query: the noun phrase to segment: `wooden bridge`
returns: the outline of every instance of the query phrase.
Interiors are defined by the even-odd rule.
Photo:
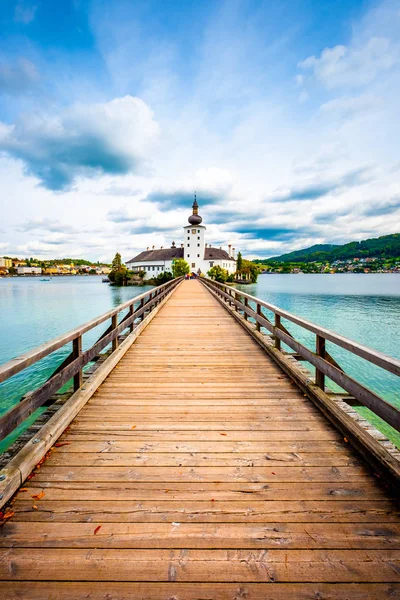
[[[49,381],[0,419],[0,430],[4,436],[73,376],[75,392],[67,401],[58,399],[59,408],[12,457],[1,473],[0,491],[6,504],[0,535],[0,598],[5,599],[119,600],[124,599],[174,600],[361,599],[400,598],[400,515],[395,503],[400,475],[398,453],[386,439],[358,416],[351,404],[373,404],[386,421],[398,426],[398,411],[346,375],[326,350],[325,340],[353,345],[348,350],[398,375],[400,363],[303,321],[303,325],[317,329],[317,350],[309,357],[317,369],[316,383],[297,359],[308,353],[282,323],[297,318],[275,308],[275,320],[268,319],[265,312],[272,307],[245,294],[211,282],[178,280],[133,300],[64,336],[1,367],[0,380],[6,379],[69,342],[73,344],[72,353]],[[90,350],[82,350],[82,334],[109,318],[112,325]],[[113,350],[88,379],[81,370],[111,342]],[[341,383],[350,393],[334,394],[325,387],[324,376],[335,377],[340,370]],[[294,352],[283,351],[280,345],[288,341]]]

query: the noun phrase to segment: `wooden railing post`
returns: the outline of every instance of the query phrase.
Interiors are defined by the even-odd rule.
[[[281,316],[275,313],[275,328],[279,329],[281,324]],[[275,344],[274,344],[276,349],[281,350],[281,340],[275,335]]]
[[[112,330],[116,329],[118,325],[118,314],[116,314],[112,316]],[[117,349],[119,344],[118,337],[117,335],[112,341],[112,350],[113,352]]]
[[[322,358],[326,358],[326,339],[319,335],[316,335],[316,354]],[[325,389],[325,375],[320,371],[316,367],[315,382],[318,387],[323,390]]]
[[[80,357],[82,353],[82,337],[81,335],[74,339],[72,343],[73,347],[72,351],[73,355],[73,360],[74,360]],[[82,386],[83,380],[83,372],[81,367],[78,372],[74,375],[73,382],[73,386],[75,392]]]
[[[132,303],[129,307],[129,317],[132,317],[134,313],[134,303]],[[134,321],[132,321],[131,326],[130,324],[129,329],[130,333],[132,333],[134,329]]]
[[[142,298],[139,305],[139,309],[143,308],[144,304],[144,298]],[[140,320],[143,321],[145,317],[144,312],[143,312],[140,317]]]
[[[244,304],[246,308],[247,308],[249,304],[248,305],[248,301],[247,297],[244,297]],[[245,309],[244,312],[244,318],[247,322],[248,318],[248,315]]]
[[[238,302],[238,293],[236,292],[235,291],[234,296],[236,301]],[[239,310],[239,308],[237,304],[235,304],[235,309],[237,313]]]
[[[257,315],[261,316],[261,306],[258,302],[257,305]],[[261,326],[259,322],[257,320],[256,322],[256,327],[257,331],[259,331],[261,330]]]

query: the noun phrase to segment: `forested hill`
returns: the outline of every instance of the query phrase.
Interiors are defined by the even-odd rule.
[[[342,245],[333,245],[327,244],[315,245],[311,247],[268,259],[258,260],[256,262],[267,263],[270,261],[277,262],[301,262],[306,263],[315,261],[320,262],[326,261],[331,263],[336,260],[343,260],[355,258],[377,257],[388,258],[393,258],[400,257],[400,233],[364,240],[360,242],[352,242]]]

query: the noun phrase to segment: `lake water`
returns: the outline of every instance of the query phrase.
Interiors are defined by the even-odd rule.
[[[400,358],[400,275],[392,274],[344,275],[261,275],[256,285],[236,286],[251,294],[314,322],[394,357]],[[100,277],[90,276],[56,277],[48,282],[41,282],[39,278],[0,278],[0,364],[19,355],[105,312],[127,300],[148,290],[149,286],[116,288],[102,282]],[[389,401],[400,406],[399,379],[328,343],[328,350],[347,371]],[[33,365],[29,371],[21,373],[0,385],[0,414],[16,403],[24,393],[45,381],[59,363],[71,351],[69,346]],[[310,348],[314,348],[314,336],[293,325],[285,323],[291,331]],[[83,337],[84,347],[89,347],[108,325],[103,324]],[[400,436],[376,418],[367,416],[399,444]]]

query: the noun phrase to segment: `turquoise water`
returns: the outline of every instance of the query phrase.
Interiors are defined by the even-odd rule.
[[[366,274],[308,275],[302,274],[278,275],[260,275],[256,284],[235,287],[309,320],[393,357],[400,358],[400,274]],[[400,382],[399,378],[328,342],[327,349],[346,372],[396,406],[400,406]],[[282,322],[295,337],[311,349],[315,351],[315,335],[283,319]],[[399,446],[400,435],[365,408],[360,411]],[[327,381],[331,388],[336,389],[334,382]]]
[[[108,311],[122,303],[149,290],[153,286],[128,287],[118,288],[102,282],[101,277],[95,276],[65,276],[52,278],[49,282],[41,282],[39,278],[0,278],[0,364],[32,349]],[[42,384],[71,351],[71,343],[0,385],[0,414],[4,413],[26,393]],[[90,347],[109,325],[111,321],[107,321],[83,336],[83,349]],[[0,445],[0,451],[9,445],[21,431],[21,426]],[[39,410],[25,423],[26,427],[38,416]]]
[[[261,275],[257,284],[238,287],[251,294],[314,322],[394,357],[400,358],[400,275],[390,274],[344,275]],[[75,327],[148,290],[150,286],[117,288],[102,283],[100,277],[77,276],[53,278],[50,282],[42,282],[37,278],[16,278],[0,279],[0,364],[62,334]],[[399,379],[328,343],[328,350],[347,372],[394,404],[400,406]],[[28,391],[43,383],[70,351],[70,344],[62,349],[0,385],[0,414],[18,401]],[[314,348],[314,335],[286,322],[288,329],[310,348]],[[109,324],[105,323],[83,337],[84,348],[90,346]],[[399,444],[400,436],[362,408],[367,416]]]

